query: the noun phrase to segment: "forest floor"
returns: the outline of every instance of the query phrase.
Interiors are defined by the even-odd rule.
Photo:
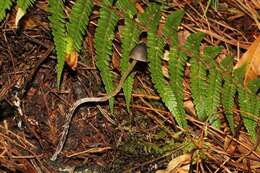
[[[131,112],[127,110],[122,92],[115,97],[115,108],[113,113],[109,112],[108,103],[82,105],[75,113],[64,148],[56,161],[51,161],[50,158],[56,149],[65,120],[66,113],[76,100],[83,97],[98,96],[105,92],[99,72],[95,65],[95,51],[93,47],[93,40],[98,13],[92,16],[82,51],[79,57],[79,63],[75,72],[65,65],[60,91],[56,87],[56,60],[50,26],[49,25],[46,0],[41,0],[31,7],[17,29],[14,24],[16,8],[9,11],[6,19],[0,23],[0,165],[0,172],[24,172],[28,173],[39,172],[147,172],[167,173],[174,172],[186,173],[191,172],[260,172],[260,152],[254,151],[256,144],[250,138],[242,124],[238,114],[236,118],[237,127],[236,134],[232,135],[223,115],[221,129],[217,130],[202,122],[198,121],[193,114],[187,110],[187,119],[189,123],[189,132],[185,131],[177,126],[172,115],[163,104],[153,87],[149,74],[148,67],[138,70],[133,88]],[[185,9],[185,16],[181,26],[180,38],[184,40],[187,34],[194,32],[203,32],[207,34],[203,44],[210,45],[222,45],[228,53],[235,57],[234,63],[242,55],[260,33],[260,4],[256,1],[229,0],[218,2],[216,7],[210,5],[206,12],[207,2],[197,1],[174,1],[166,5],[173,10],[180,9]],[[119,62],[119,56],[115,51],[112,60],[112,64],[115,74],[119,74],[118,66]],[[115,41],[115,48],[119,47],[120,41]],[[189,94],[187,94],[187,105],[191,100]],[[165,169],[171,160],[171,168]],[[144,2],[139,2],[141,6],[145,6]]]

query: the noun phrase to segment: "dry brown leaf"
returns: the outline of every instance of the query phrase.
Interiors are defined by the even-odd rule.
[[[239,61],[235,66],[234,69],[236,69],[246,65],[246,70],[244,80],[244,86],[246,86],[248,82],[248,81],[256,79],[259,75],[260,77],[260,36],[258,36],[248,49],[243,55],[241,59]]]
[[[166,169],[164,170],[159,170],[155,172],[157,173],[188,173],[189,171],[189,165],[188,165],[191,161],[191,154],[185,154],[183,155],[182,155],[171,160],[168,165]]]

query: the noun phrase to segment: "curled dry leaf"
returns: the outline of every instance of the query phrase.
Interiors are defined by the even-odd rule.
[[[258,36],[248,49],[243,55],[241,59],[239,61],[235,66],[234,69],[240,68],[241,67],[246,66],[246,68],[244,80],[244,86],[246,86],[249,81],[252,80],[256,79],[259,75],[260,77],[260,36]]]

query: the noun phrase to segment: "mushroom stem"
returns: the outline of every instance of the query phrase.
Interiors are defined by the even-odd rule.
[[[119,82],[119,83],[114,91],[104,96],[100,97],[88,97],[82,98],[77,100],[70,109],[66,117],[66,121],[63,127],[64,128],[61,135],[61,138],[55,151],[55,152],[51,158],[52,162],[56,160],[58,155],[62,150],[66,141],[69,130],[70,124],[75,111],[79,106],[85,103],[96,102],[103,102],[108,100],[112,97],[118,94],[118,93],[121,89],[125,81],[134,68],[137,62],[140,61],[145,62],[146,60],[146,48],[144,44],[139,44],[134,48],[133,48],[131,52],[129,57],[132,59],[132,62],[128,65],[126,70],[123,74]]]

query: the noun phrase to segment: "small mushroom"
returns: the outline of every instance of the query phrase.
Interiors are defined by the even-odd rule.
[[[74,112],[78,107],[84,103],[95,102],[103,102],[108,100],[112,97],[116,95],[121,89],[125,81],[134,68],[137,62],[147,62],[147,49],[144,43],[140,43],[133,48],[130,53],[129,58],[133,61],[129,63],[126,70],[124,71],[122,76],[117,86],[114,91],[104,96],[100,97],[88,97],[82,98],[77,100],[70,109],[69,112],[66,117],[66,121],[63,127],[64,127],[63,131],[62,132],[60,140],[55,152],[51,158],[52,161],[55,161],[58,155],[62,150],[64,146],[69,129],[69,126],[73,116]]]
[[[143,43],[141,43],[137,45],[131,50],[129,57],[130,59],[143,62],[147,62],[147,48],[145,44]]]

